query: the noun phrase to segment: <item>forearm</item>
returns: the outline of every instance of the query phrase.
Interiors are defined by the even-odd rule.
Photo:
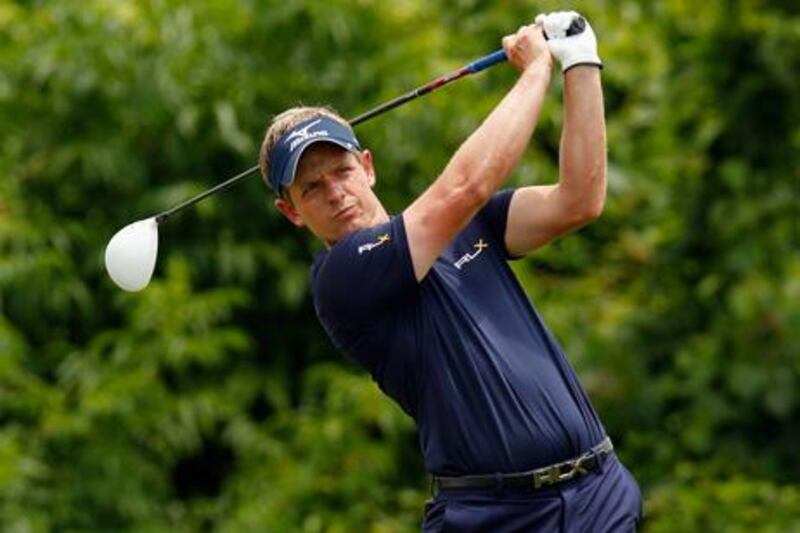
[[[426,191],[404,211],[403,216],[409,249],[416,278],[421,280],[455,236],[464,228],[508,176],[517,164],[532,135],[551,77],[552,58],[540,27],[529,25],[520,28],[517,33],[503,37],[503,47],[509,62],[521,72],[519,79],[481,125],[458,149],[443,172]]]
[[[465,187],[477,192],[480,197],[488,198],[507,178],[518,163],[532,136],[549,85],[551,74],[551,63],[547,61],[536,61],[523,71],[516,83],[480,126],[462,145],[454,155],[443,175]]]
[[[599,69],[591,66],[578,66],[567,71],[565,75],[564,96],[564,122],[561,140],[559,188],[575,209],[590,218],[599,216],[605,199],[606,183],[606,137],[602,89]]]

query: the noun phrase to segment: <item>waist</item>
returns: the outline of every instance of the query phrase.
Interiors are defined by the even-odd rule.
[[[577,457],[526,472],[486,474],[451,477],[443,476],[432,476],[432,491],[462,489],[487,490],[518,489],[533,490],[566,482],[593,471],[598,470],[603,463],[613,452],[613,445],[610,438],[606,437],[603,441]]]

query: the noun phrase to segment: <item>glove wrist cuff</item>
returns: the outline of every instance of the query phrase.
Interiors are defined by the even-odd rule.
[[[595,51],[584,51],[576,53],[568,54],[563,57],[561,62],[562,72],[565,72],[569,69],[580,64],[592,64],[601,66],[602,62]]]
[[[604,67],[601,61],[593,61],[587,60],[585,61],[580,61],[572,63],[570,65],[562,67],[562,73],[565,73],[575,67],[580,66],[593,66],[599,68],[601,71]]]

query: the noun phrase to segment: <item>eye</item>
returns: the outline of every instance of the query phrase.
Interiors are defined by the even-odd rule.
[[[304,197],[318,189],[319,183],[318,181],[312,181],[310,182],[309,182],[303,187],[301,196],[303,196]]]
[[[347,164],[349,165],[344,165],[340,167],[337,169],[337,173],[339,176],[346,177],[350,176],[355,170],[355,166]]]

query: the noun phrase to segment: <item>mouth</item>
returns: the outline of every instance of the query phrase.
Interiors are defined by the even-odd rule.
[[[356,213],[356,204],[351,204],[341,209],[335,213],[334,218],[339,220],[348,218]]]

